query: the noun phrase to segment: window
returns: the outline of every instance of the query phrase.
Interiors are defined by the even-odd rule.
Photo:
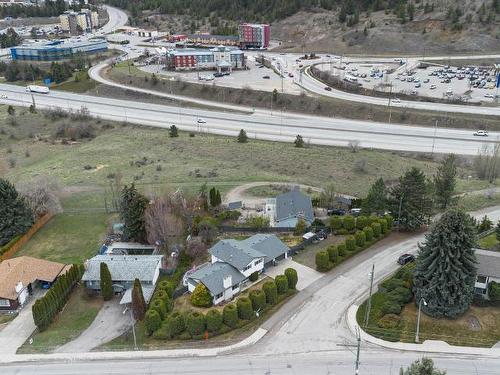
[[[215,298],[215,299],[219,299],[222,298],[223,294],[224,293],[220,293],[216,295]]]
[[[486,294],[486,289],[482,288],[475,288],[474,293],[477,294],[484,294],[482,295]]]
[[[10,301],[7,299],[0,299],[0,306],[10,306]]]
[[[477,278],[476,282],[477,281],[479,283],[483,283],[483,284],[487,282],[487,277],[485,276],[478,275]]]
[[[251,264],[247,266],[242,270],[245,271],[249,270],[249,269],[253,266]]]
[[[263,262],[263,261],[262,257],[261,259],[258,259],[255,263],[255,265],[259,264]]]
[[[239,288],[239,284],[234,285],[232,286],[232,290],[235,290]]]

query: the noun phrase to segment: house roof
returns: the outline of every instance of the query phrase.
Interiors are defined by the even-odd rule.
[[[83,281],[93,281],[100,280],[100,266],[101,262],[106,263],[110,272],[113,281],[133,281],[137,278],[142,282],[152,282],[157,268],[161,263],[163,256],[159,255],[97,255],[90,259],[85,264],[86,270],[82,278]]]
[[[143,296],[145,300],[146,303],[149,303],[154,292],[155,288],[154,286],[142,285]],[[130,288],[125,291],[125,292],[122,297],[119,304],[131,304],[132,302],[132,289],[134,288]]]
[[[260,258],[264,258],[266,255],[258,251],[249,246],[243,241],[239,241],[232,239],[220,240],[216,245],[209,249],[209,253],[220,260],[229,264],[239,270],[242,269],[252,262],[253,259]]]
[[[221,262],[216,262],[214,263],[208,264],[200,268],[191,274],[189,278],[203,283],[214,296],[223,292],[224,288],[223,281],[226,276],[231,276],[232,280],[232,285],[238,284],[245,279],[245,276],[230,264]]]
[[[292,190],[292,191],[276,196],[276,221],[280,221],[292,218],[295,218],[299,216],[303,217],[306,221],[311,222],[314,220],[311,198],[298,190]]]
[[[276,235],[272,234],[257,234],[241,242],[252,248],[265,255],[265,263],[266,263],[286,253],[289,249]]]
[[[24,287],[37,280],[48,282],[52,282],[62,273],[66,272],[68,266],[64,264],[41,259],[34,258],[26,256],[23,256],[5,260],[0,263],[0,298],[15,300],[19,296],[15,289],[17,284],[21,282]]]
[[[478,263],[477,266],[477,274],[483,276],[487,276],[500,278],[500,253],[498,252],[487,250],[476,249],[475,252]]]

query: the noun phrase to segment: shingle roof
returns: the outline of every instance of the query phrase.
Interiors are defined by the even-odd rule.
[[[149,303],[150,300],[153,295],[155,288],[154,286],[142,285],[141,285],[143,293],[143,297],[144,297],[146,303]],[[132,302],[132,289],[134,288],[130,288],[125,291],[125,292],[119,304],[131,304]]]
[[[242,242],[256,250],[261,253],[265,255],[265,263],[266,263],[286,253],[289,249],[276,235],[272,234],[257,234],[251,237],[250,237]]]
[[[21,281],[25,288],[29,284],[37,280],[48,282],[53,282],[59,274],[64,273],[66,265],[65,264],[24,256],[14,258],[5,260],[0,263],[0,298],[10,299],[12,300],[17,299],[17,293],[15,289],[16,285]]]
[[[276,220],[278,221],[285,220],[291,218],[295,218],[300,216],[311,223],[314,219],[312,205],[310,197],[297,190],[292,190],[292,191],[276,196]]]
[[[245,279],[245,276],[235,268],[229,264],[221,262],[215,262],[217,263],[212,263],[200,268],[190,275],[189,278],[202,282],[214,296],[224,291],[223,280],[225,276],[232,276],[232,285],[238,284]]]
[[[500,253],[493,251],[476,249],[475,253],[478,262],[477,267],[477,273],[478,275],[494,277],[500,278]]]
[[[113,281],[133,281],[137,278],[142,282],[150,282],[153,280],[156,269],[161,262],[163,256],[159,255],[97,255],[90,259],[86,263],[86,270],[82,278],[83,281],[91,281],[100,280],[100,263],[102,262],[106,263],[110,272]]]
[[[216,245],[209,249],[209,253],[213,255],[217,258],[227,263],[240,270],[252,262],[253,259],[260,258],[264,258],[265,254],[259,252],[251,247],[246,245],[243,241],[239,241],[232,239],[220,240]]]

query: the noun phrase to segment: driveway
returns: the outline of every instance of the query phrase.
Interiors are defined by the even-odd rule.
[[[297,271],[298,277],[297,290],[302,290],[312,283],[324,275],[309,267],[303,265],[294,261],[290,258],[286,259],[281,261],[275,266],[272,266],[265,270],[265,274],[273,278],[280,274],[284,274],[285,268],[293,268]]]
[[[103,306],[90,326],[78,337],[74,340],[56,349],[55,352],[74,353],[83,352],[87,352],[125,333],[132,326],[132,319],[128,310],[124,315],[123,313],[125,306],[119,305],[120,297],[115,297],[110,301],[105,302]]]

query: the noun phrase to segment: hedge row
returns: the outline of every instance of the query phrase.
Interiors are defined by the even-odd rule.
[[[371,224],[379,222],[381,225],[387,225],[386,231],[392,227],[393,219],[390,215],[387,215],[382,218],[375,216],[360,216],[356,217],[349,215],[343,217],[339,216],[332,216],[330,220],[330,226],[333,234],[342,235],[353,234],[357,231],[360,231],[367,227],[371,227]],[[385,224],[381,223],[381,219],[385,219]]]
[[[326,250],[316,253],[316,269],[321,272],[326,272],[349,257],[365,249],[384,237],[389,233],[392,228],[392,217],[386,216],[382,218],[374,217],[367,217],[361,216],[351,225],[366,224],[362,229],[354,232],[354,235],[348,236],[342,243],[328,247]],[[345,222],[346,218],[350,228],[352,216],[347,216],[342,220]],[[340,220],[342,221],[341,217],[333,217],[332,219]]]
[[[172,303],[165,291],[161,289],[156,291],[145,317],[145,325],[147,333],[158,339],[171,339],[175,337],[182,339],[201,339],[207,334],[220,334],[242,326],[256,318],[258,313],[270,308],[285,298],[295,289],[298,279],[296,269],[287,268],[284,275],[278,275],[274,281],[265,282],[261,290],[253,290],[246,296],[239,297],[235,303],[230,303],[224,306],[222,313],[214,308],[208,310],[206,314],[196,311],[182,313],[171,310]]]

